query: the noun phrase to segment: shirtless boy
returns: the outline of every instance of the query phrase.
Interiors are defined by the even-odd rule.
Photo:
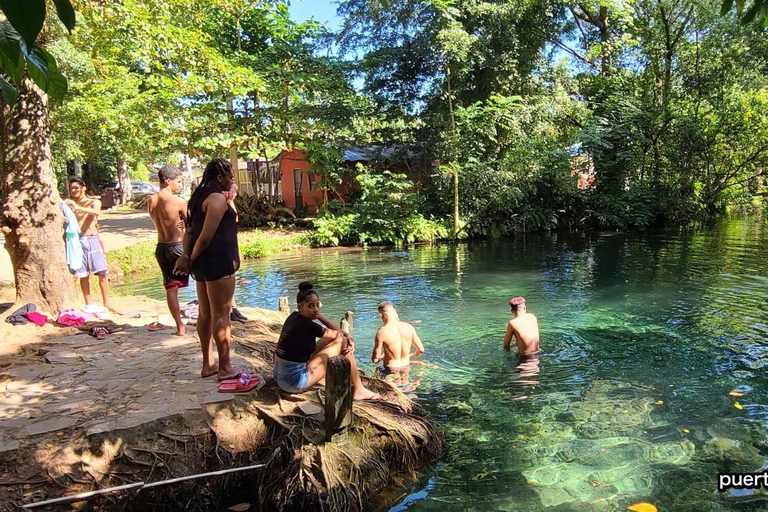
[[[148,210],[151,218],[158,231],[158,243],[156,248],[155,255],[162,272],[168,307],[176,325],[176,335],[184,336],[186,329],[181,319],[178,295],[178,289],[189,285],[189,275],[176,275],[173,271],[177,260],[183,254],[182,241],[184,234],[184,221],[186,217],[187,203],[177,195],[182,187],[182,172],[179,167],[168,165],[161,167],[158,173],[161,189],[149,199]]]
[[[503,346],[505,351],[510,351],[512,338],[514,335],[518,351],[518,355],[523,356],[535,355],[539,353],[539,336],[538,321],[535,315],[527,312],[524,297],[517,297],[510,300],[509,302],[514,318],[508,322]]]
[[[410,367],[411,359],[420,356],[425,350],[422,342],[413,326],[400,320],[397,312],[391,302],[385,301],[378,306],[379,314],[384,324],[377,332],[371,362],[376,363],[383,359],[383,374],[397,373]],[[415,347],[415,352],[411,354],[411,346]]]
[[[70,198],[64,202],[72,209],[78,221],[80,232],[80,240],[83,253],[83,266],[74,273],[79,278],[82,292],[86,303],[84,311],[90,313],[97,313],[99,308],[91,299],[89,276],[97,274],[104,307],[113,311],[109,301],[109,289],[108,270],[103,245],[99,237],[98,217],[101,212],[101,201],[87,196],[85,182],[80,177],[72,177],[69,183]]]

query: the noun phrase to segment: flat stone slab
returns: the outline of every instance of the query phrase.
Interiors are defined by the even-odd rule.
[[[42,420],[34,422],[25,426],[25,430],[28,435],[32,436],[65,429],[73,426],[78,423],[80,417],[74,416],[69,416],[55,415]]]
[[[82,358],[74,352],[66,351],[51,351],[44,355],[46,359],[49,363],[70,364],[78,364],[83,362]]]
[[[0,385],[0,451],[16,449],[30,437],[47,434],[75,427],[83,429],[89,435],[115,430],[134,428],[152,421],[187,411],[200,409],[201,405],[232,400],[235,395],[219,393],[216,378],[202,379],[199,374],[202,360],[199,342],[191,332],[183,337],[176,337],[171,330],[149,333],[143,325],[110,335],[103,341],[84,334],[70,335],[44,342],[46,364],[36,364],[0,369],[0,375],[11,377]],[[240,356],[232,359],[237,368],[253,373],[255,360]],[[154,314],[138,321],[149,323],[154,319]]]
[[[200,404],[202,405],[222,402],[234,399],[234,394],[230,393],[219,393],[218,390],[210,393],[205,396],[200,400]]]

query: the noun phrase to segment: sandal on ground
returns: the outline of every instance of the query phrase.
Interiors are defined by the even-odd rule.
[[[89,334],[94,337],[100,340],[104,339],[107,337],[108,331],[106,328],[99,326],[95,326],[90,329]]]
[[[148,330],[151,331],[156,331],[160,330],[165,329],[168,327],[161,323],[156,321],[150,324],[149,323]]]
[[[239,393],[248,392],[256,388],[259,382],[258,376],[252,376],[242,372],[239,379],[233,380],[223,381],[219,387],[218,391],[221,393]]]

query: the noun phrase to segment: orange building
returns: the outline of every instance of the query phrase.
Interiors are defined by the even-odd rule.
[[[323,203],[325,195],[324,190],[319,187],[320,178],[312,170],[306,155],[298,149],[283,153],[280,169],[282,198],[285,206],[292,209],[303,208],[312,213],[316,212]],[[357,163],[385,162],[388,167],[392,167],[397,171],[412,175],[412,170],[434,165],[425,159],[424,152],[417,146],[398,146],[384,147],[372,146],[370,147],[353,147],[344,151],[344,163],[352,170]],[[349,200],[349,192],[353,187],[344,185],[328,199],[340,197],[344,201]]]

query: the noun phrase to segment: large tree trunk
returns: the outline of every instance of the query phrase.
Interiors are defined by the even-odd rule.
[[[64,219],[60,206],[61,198],[58,192],[50,144],[49,112],[46,95],[27,76],[20,85],[18,102],[10,107],[0,99],[0,170],[2,176],[2,230],[14,269],[17,303],[35,303],[38,308],[56,314],[75,299],[74,282],[68,269],[63,235]]]
[[[117,170],[118,180],[122,195],[123,204],[127,204],[132,198],[132,187],[129,173],[128,164],[124,157],[117,157]]]

